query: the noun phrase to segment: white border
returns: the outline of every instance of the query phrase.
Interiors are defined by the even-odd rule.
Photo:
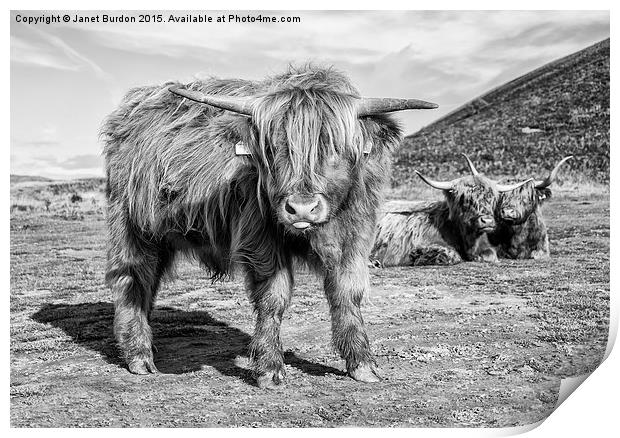
[[[39,0],[35,1],[8,1],[7,16],[10,9],[27,9],[122,10],[137,9],[152,10],[215,9],[232,10],[236,9],[291,10],[323,9],[327,10],[364,9],[370,10],[409,9],[444,9],[461,10],[465,9],[510,10],[611,10],[612,40],[615,17],[611,1],[591,0],[585,2],[537,0],[507,1],[472,0],[465,2],[440,0],[430,1],[415,1],[383,0],[379,2],[347,2],[340,0],[317,0],[296,5],[289,1],[277,0],[268,0],[258,3],[237,0],[202,2],[183,0],[164,2],[160,0],[140,1],[99,0],[90,2],[64,1],[49,2]],[[617,331],[618,323],[618,302],[615,291],[611,298],[610,344],[607,351],[609,358],[547,420],[530,432],[530,436],[548,436],[552,434],[581,437],[587,435],[611,436],[610,431],[618,432],[617,400],[619,392],[618,353],[610,350]],[[527,431],[532,426],[506,429],[322,429],[297,429],[293,431],[284,429],[254,430],[258,435],[287,436],[291,433],[310,436],[317,433],[329,435],[353,432],[357,437],[388,433],[395,436],[453,436],[503,436]],[[61,433],[65,436],[81,436],[85,433],[96,435],[110,434],[108,429],[89,430],[69,429],[9,429],[9,400],[7,396],[3,410],[2,423],[11,435],[50,434]],[[3,351],[9,352],[9,301],[10,281],[9,266],[10,234],[2,235],[2,244],[5,249],[2,267],[5,280],[5,335],[2,340]],[[180,433],[184,435],[220,434],[224,433],[229,436],[243,436],[251,432],[247,429],[207,430],[198,429],[170,430],[154,429],[147,432],[159,436]],[[4,229],[9,230],[9,176],[10,150],[6,147],[1,149],[5,155],[4,164],[5,199],[2,205]],[[611,255],[617,253],[617,239],[615,235],[618,221],[615,217],[618,195],[611,190]],[[10,73],[9,62],[10,44],[8,38],[3,46],[5,65],[3,72],[8,87]],[[3,118],[5,138],[9,131],[10,99],[6,99]],[[10,382],[9,355],[7,354],[3,369],[8,389]],[[619,274],[611,263],[611,285],[617,284]],[[617,101],[616,87],[612,85],[611,106],[615,108]],[[614,183],[614,147],[611,147],[612,160],[611,173],[611,187]],[[613,53],[616,44],[612,41],[612,78],[616,57]],[[135,430],[114,430],[120,434],[136,434]],[[612,132],[616,132],[616,123],[612,115]]]

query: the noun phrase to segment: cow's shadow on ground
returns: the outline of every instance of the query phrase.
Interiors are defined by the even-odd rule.
[[[239,356],[247,358],[250,335],[215,318],[205,311],[186,311],[168,307],[156,307],[153,313],[151,324],[153,332],[155,351],[155,362],[160,372],[171,374],[182,374],[200,370],[205,366],[213,367],[224,375],[236,377],[250,384],[254,384],[254,380],[248,369],[237,364]],[[32,317],[37,322],[51,325],[61,329],[76,342],[100,353],[105,360],[120,367],[126,367],[113,340],[112,326],[114,313],[113,304],[105,302],[77,304],[47,304],[40,308]],[[285,355],[285,363],[300,370],[304,373],[317,376],[329,374],[344,375],[344,372],[335,368],[311,362],[299,357],[289,350]]]

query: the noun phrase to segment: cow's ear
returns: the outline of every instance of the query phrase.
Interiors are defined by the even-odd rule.
[[[537,199],[539,202],[543,202],[550,198],[552,193],[550,189],[548,188],[544,188],[540,189],[536,189],[536,193]]]
[[[364,141],[363,149],[364,155],[381,155],[385,149],[390,150],[395,150],[400,144],[401,129],[398,123],[392,118],[385,114],[383,115],[377,115],[370,117],[363,117],[359,119],[363,133]]]
[[[252,132],[251,119],[248,117],[231,114],[217,118],[212,121],[210,126],[213,138],[217,144],[224,148],[229,148],[233,149],[234,154],[238,156],[247,156],[251,154],[250,144],[252,140]]]
[[[235,155],[240,156],[250,156],[251,154],[250,142],[252,141],[252,130],[251,119],[248,117],[236,117],[237,120],[235,126],[239,139],[239,140],[235,145]]]
[[[445,194],[444,195],[448,200],[453,201],[455,197],[455,193],[454,189],[450,189],[446,190],[443,190],[441,191]]]

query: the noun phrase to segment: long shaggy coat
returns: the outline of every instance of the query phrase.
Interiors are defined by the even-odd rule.
[[[372,371],[373,362],[359,307],[368,285],[367,263],[381,192],[388,176],[391,150],[401,141],[401,130],[389,116],[356,117],[355,103],[359,94],[345,76],[331,69],[304,67],[261,81],[209,79],[188,84],[185,88],[207,94],[257,97],[257,103],[251,118],[184,99],[170,93],[167,88],[175,83],[132,89],[104,123],[101,132],[105,145],[109,236],[107,280],[116,295],[115,333],[130,370],[136,373],[155,372],[149,318],[161,280],[170,269],[178,252],[192,255],[216,279],[241,269],[258,319],[250,351],[260,387],[279,383],[284,371],[279,330],[282,316],[289,303],[294,280],[293,263],[300,260],[324,278],[325,292],[330,305],[334,345],[346,361],[348,371],[357,380],[377,380]],[[296,193],[322,193],[330,206],[328,221],[312,231],[295,233],[281,225],[277,209],[285,196]],[[235,145],[241,141],[251,151],[249,156],[235,156]],[[362,153],[371,144],[369,156]]]

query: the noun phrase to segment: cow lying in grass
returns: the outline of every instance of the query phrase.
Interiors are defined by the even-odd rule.
[[[371,255],[372,264],[378,266],[419,265],[452,265],[464,260],[497,262],[496,250],[489,240],[489,233],[495,231],[496,225],[494,214],[499,193],[503,193],[518,188],[524,184],[500,185],[481,175],[463,177],[447,182],[433,181],[416,172],[423,181],[432,187],[443,191],[445,200],[436,202],[424,202],[405,210],[388,211],[379,221],[375,230],[375,240]]]
[[[541,211],[541,205],[552,195],[549,187],[555,180],[560,167],[573,156],[567,156],[558,163],[544,180],[531,181],[514,190],[501,194],[497,203],[496,211],[497,229],[489,235],[490,243],[497,247],[497,252],[499,257],[515,259],[543,259],[549,257],[549,244],[547,230]],[[468,158],[468,163],[473,177],[481,176]]]

